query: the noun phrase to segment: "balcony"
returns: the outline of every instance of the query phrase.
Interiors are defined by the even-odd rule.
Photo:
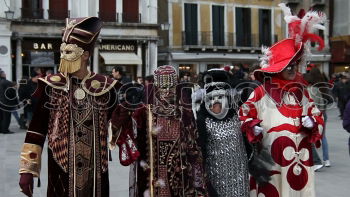
[[[215,37],[213,36],[213,32],[202,32],[194,33],[182,31],[182,45],[186,48],[208,48],[221,49],[244,48],[259,48],[259,42],[258,35],[254,34],[253,34],[249,36],[245,36],[245,38],[241,38],[239,42],[237,42],[237,39],[235,34],[226,32],[223,38]]]
[[[70,10],[47,10],[48,12],[49,19],[58,20],[63,20],[70,17]]]
[[[43,19],[43,11],[45,10],[41,9],[27,8],[21,8],[21,10],[22,18],[27,19]]]
[[[301,0],[286,0],[285,2],[287,3],[285,4],[289,4],[287,5],[292,4],[296,4],[301,3]]]
[[[312,0],[312,4],[313,6],[316,5],[325,5],[325,0]]]
[[[98,15],[101,20],[105,22],[118,22],[119,20],[119,13],[115,12],[98,12]]]
[[[120,13],[122,17],[122,22],[125,23],[141,23],[141,13],[137,14],[131,13]]]

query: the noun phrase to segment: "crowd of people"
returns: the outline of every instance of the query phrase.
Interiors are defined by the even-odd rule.
[[[310,65],[308,71],[304,76],[299,72],[301,66],[305,66],[311,27],[317,27],[325,20],[320,13],[310,12],[291,17],[291,11],[283,4],[281,6],[286,16],[290,16],[290,37],[262,50],[260,65],[245,71],[240,67],[211,69],[192,78],[187,74],[180,76],[172,65],[159,66],[154,72],[154,76],[147,76],[144,81],[140,76],[135,83],[127,79],[121,67],[114,67],[110,77],[88,71],[89,59],[103,23],[96,17],[67,19],[62,40],[59,73],[34,76],[31,80],[37,88],[27,102],[35,105],[33,116],[27,115],[31,119],[21,151],[19,184],[22,192],[28,196],[33,196],[35,176],[40,178],[43,147],[46,140],[48,145],[48,183],[47,196],[91,196],[109,197],[109,179],[108,162],[111,158],[111,150],[118,146],[119,160],[122,165],[130,166],[129,181],[129,196],[134,197],[224,197],[291,196],[312,197],[316,196],[314,178],[316,149],[327,144],[325,133],[326,111],[329,98],[327,81],[317,68]],[[324,165],[330,167],[328,148],[324,146],[323,154]],[[345,122],[344,127],[349,128],[347,105],[342,114]],[[14,85],[13,84],[1,81],[1,88]],[[322,42],[322,38],[312,35],[317,41]],[[197,79],[195,83],[189,83],[192,79]],[[319,22],[311,23],[310,18]],[[24,95],[21,99],[28,100]]]

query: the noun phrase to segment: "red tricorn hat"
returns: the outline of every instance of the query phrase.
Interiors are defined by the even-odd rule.
[[[278,73],[282,71],[291,63],[292,63],[301,58],[303,51],[304,46],[302,42],[296,43],[294,39],[285,39],[281,41],[266,49],[262,49],[264,54],[260,59],[262,60],[261,65],[261,69],[258,69],[254,71],[254,75],[258,80],[262,79],[262,73]]]
[[[63,33],[62,42],[69,44],[76,44],[80,47],[86,51],[92,51],[93,47],[102,27],[102,23],[100,19],[96,17],[86,17],[82,18],[67,18],[66,21],[66,26]]]

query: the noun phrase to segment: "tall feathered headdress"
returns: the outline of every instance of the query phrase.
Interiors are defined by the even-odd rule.
[[[298,15],[292,15],[291,10],[283,3],[279,4],[284,14],[284,19],[288,25],[288,31],[289,35],[287,39],[280,41],[269,48],[262,46],[262,55],[260,58],[260,63],[261,69],[257,69],[255,73],[267,72],[265,73],[276,73],[280,72],[290,63],[299,59],[301,60],[301,65],[305,65],[306,57],[310,54],[309,43],[310,41],[319,43],[318,51],[324,49],[324,43],[323,39],[319,36],[312,32],[317,29],[324,30],[326,29],[323,25],[326,21],[326,15],[321,12],[312,11],[312,10],[305,13],[305,10],[301,10]]]
[[[327,20],[326,16],[323,12],[315,11],[310,11],[306,12],[302,9],[297,16],[293,16],[289,7],[288,7],[283,3],[278,4],[281,8],[284,14],[284,19],[288,25],[289,34],[289,38],[290,38],[294,39],[297,43],[301,42],[306,43],[307,41],[318,42],[319,44],[318,50],[322,50],[324,47],[324,43],[323,39],[319,36],[313,33],[313,31],[317,29],[324,30],[325,30],[324,24]]]

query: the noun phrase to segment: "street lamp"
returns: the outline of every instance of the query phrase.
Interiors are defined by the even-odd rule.
[[[7,19],[13,19],[14,15],[14,11],[9,10],[5,11],[6,20]]]
[[[169,30],[170,26],[170,25],[167,21],[166,23],[162,23],[161,26],[161,30]]]

